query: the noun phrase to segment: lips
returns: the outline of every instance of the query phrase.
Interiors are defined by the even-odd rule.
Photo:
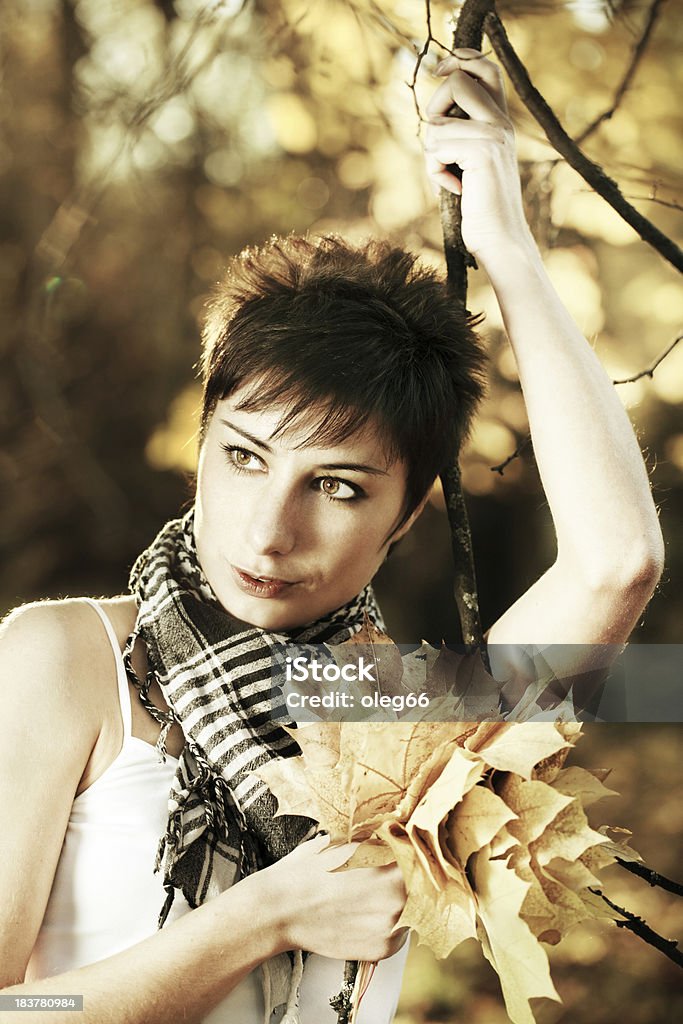
[[[236,582],[242,591],[252,596],[264,598],[272,598],[281,594],[291,587],[295,585],[296,581],[290,581],[272,577],[254,575],[233,565],[232,569]]]

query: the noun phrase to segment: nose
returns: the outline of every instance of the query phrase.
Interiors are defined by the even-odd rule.
[[[248,520],[247,539],[252,552],[256,555],[287,555],[296,547],[298,535],[300,518],[296,500],[290,489],[277,487],[272,484],[261,489],[254,497]]]

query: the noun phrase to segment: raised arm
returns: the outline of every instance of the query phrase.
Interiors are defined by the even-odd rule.
[[[490,644],[617,644],[627,639],[655,588],[663,566],[663,542],[643,460],[626,412],[597,357],[562,304],[547,275],[524,216],[514,144],[499,68],[472,50],[460,50],[438,68],[445,79],[430,101],[426,146],[428,171],[434,183],[462,195],[462,230],[465,243],[489,276],[501,309],[508,337],[514,352],[529,420],[537,464],[553,520],[558,544],[555,562],[491,628],[487,636]],[[446,119],[444,115],[456,100],[471,120]],[[463,169],[462,184],[446,168],[453,162]]]
[[[48,901],[74,797],[101,727],[101,702],[91,682],[102,661],[96,645],[80,629],[78,602],[32,606],[7,621],[0,633],[0,893],[0,991],[7,996],[83,994],[82,1024],[165,1024],[173,1020],[201,1021],[248,973],[266,959],[286,949],[303,947],[333,958],[383,959],[401,945],[402,935],[389,935],[403,908],[405,890],[397,867],[334,872],[350,855],[349,847],[326,850],[319,839],[304,844],[278,863],[242,880],[221,895],[127,949],[99,961],[46,978],[26,980],[26,971]],[[65,1010],[22,1011],[22,1020],[47,1024],[65,1021]],[[17,1014],[0,1009],[0,1023],[12,1024]]]

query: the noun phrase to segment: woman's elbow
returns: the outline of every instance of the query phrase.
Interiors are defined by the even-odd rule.
[[[652,530],[648,536],[638,540],[632,544],[627,545],[599,570],[593,582],[598,590],[626,593],[636,596],[642,594],[644,598],[644,605],[649,600],[663,573],[665,562],[665,547],[658,525],[656,530]]]

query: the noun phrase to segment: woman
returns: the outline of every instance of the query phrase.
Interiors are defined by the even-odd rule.
[[[303,1024],[335,1019],[326,999],[339,987],[343,959],[381,960],[359,1020],[381,1022],[392,1019],[405,951],[393,930],[405,896],[396,868],[333,872],[350,851],[326,849],[306,819],[273,819],[274,804],[251,770],[268,758],[295,752],[295,745],[271,720],[265,700],[269,651],[283,637],[336,643],[357,631],[365,613],[379,620],[368,584],[390,548],[412,525],[438,472],[461,442],[480,393],[481,354],[474,334],[429,272],[416,270],[407,255],[378,244],[354,251],[335,239],[316,244],[294,240],[245,255],[214,303],[206,328],[204,416],[194,511],[165,528],[133,570],[133,596],[105,601],[65,601],[27,607],[5,624],[2,658],[7,676],[0,740],[0,801],[5,813],[0,864],[0,983],[4,995],[83,993],[86,1021],[220,1021],[239,1024],[294,1017],[299,980]],[[506,677],[506,644],[564,644],[567,674],[580,672],[588,645],[625,641],[647,602],[662,571],[662,541],[642,459],[628,419],[600,365],[552,290],[524,219],[512,137],[498,68],[475,51],[462,50],[439,66],[444,81],[430,102],[426,146],[428,170],[435,186],[462,193],[463,238],[492,281],[517,361],[538,464],[557,532],[557,557],[544,575],[488,630],[496,651],[494,671]],[[444,117],[454,100],[470,115],[468,122]],[[265,964],[263,998],[253,969]],[[463,169],[462,185],[447,168],[454,162]],[[159,835],[159,875],[150,871]],[[63,1019],[63,1011],[48,1011],[39,1020]],[[312,951],[302,968],[297,949]]]

